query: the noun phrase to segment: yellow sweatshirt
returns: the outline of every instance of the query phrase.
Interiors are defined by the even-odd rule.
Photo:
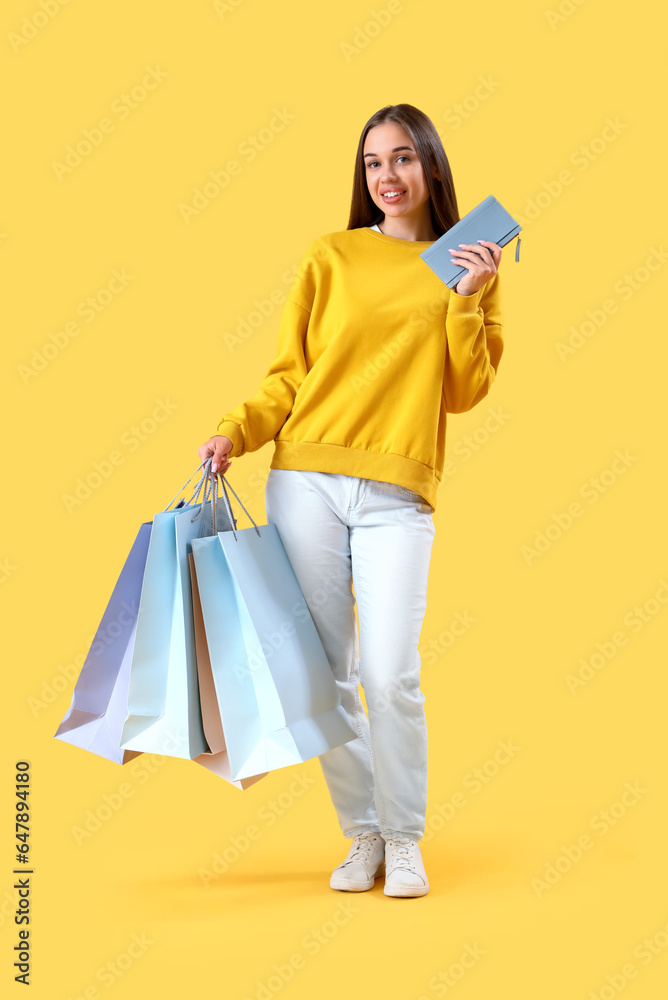
[[[269,441],[276,441],[270,468],[323,471],[395,483],[419,493],[435,511],[444,464],[447,414],[468,411],[486,396],[495,378],[503,348],[503,327],[498,272],[477,292],[466,297],[450,290],[418,255],[433,241],[408,241],[363,227],[326,234],[312,241],[306,249],[282,313],[277,353],[255,396],[223,415],[215,433],[227,436],[233,443],[231,459],[256,450]]]

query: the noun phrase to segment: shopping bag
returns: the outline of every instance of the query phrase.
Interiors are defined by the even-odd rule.
[[[142,585],[129,680],[127,714],[121,733],[121,746],[126,749],[192,759],[209,750],[202,723],[196,664],[190,577],[187,558],[191,540],[207,531],[204,503],[191,503],[207,476],[203,475],[193,497],[180,508],[155,513]]]
[[[133,649],[140,595],[152,524],[148,522],[141,525],[115,586],[76,683],[70,706],[55,733],[55,737],[122,765],[139,755],[140,751],[125,750],[119,747],[120,734],[127,712],[127,697],[130,663]]]
[[[267,772],[237,780],[232,778],[227,750],[215,690],[199,595],[193,555],[191,551],[188,555],[192,592],[193,610],[196,656],[201,708],[204,732],[210,751],[193,758],[197,763],[201,764],[238,788],[245,789],[266,776]]]
[[[214,476],[211,500],[214,535],[192,539],[192,548],[215,689],[233,779],[237,780],[305,761],[358,737],[348,722],[328,659],[275,524],[257,526],[246,510],[253,527],[236,531],[227,491],[229,484],[220,476],[229,530],[218,531],[217,480]]]

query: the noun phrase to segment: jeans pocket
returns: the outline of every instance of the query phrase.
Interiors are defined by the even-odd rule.
[[[397,484],[393,484],[396,490],[403,496],[414,501],[424,504],[426,503],[425,497],[414,491]]]

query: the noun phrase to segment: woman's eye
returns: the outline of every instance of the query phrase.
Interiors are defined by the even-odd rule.
[[[403,159],[410,160],[410,157],[404,154],[396,158],[399,160]],[[380,161],[372,161],[367,165],[370,167],[374,166],[375,164],[379,162]]]

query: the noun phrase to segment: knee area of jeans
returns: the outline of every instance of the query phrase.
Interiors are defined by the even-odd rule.
[[[402,681],[396,685],[368,686],[363,686],[366,701],[370,717],[377,714],[381,714],[394,706],[401,706],[414,705],[419,707],[425,702],[425,697],[419,685],[419,680]]]

